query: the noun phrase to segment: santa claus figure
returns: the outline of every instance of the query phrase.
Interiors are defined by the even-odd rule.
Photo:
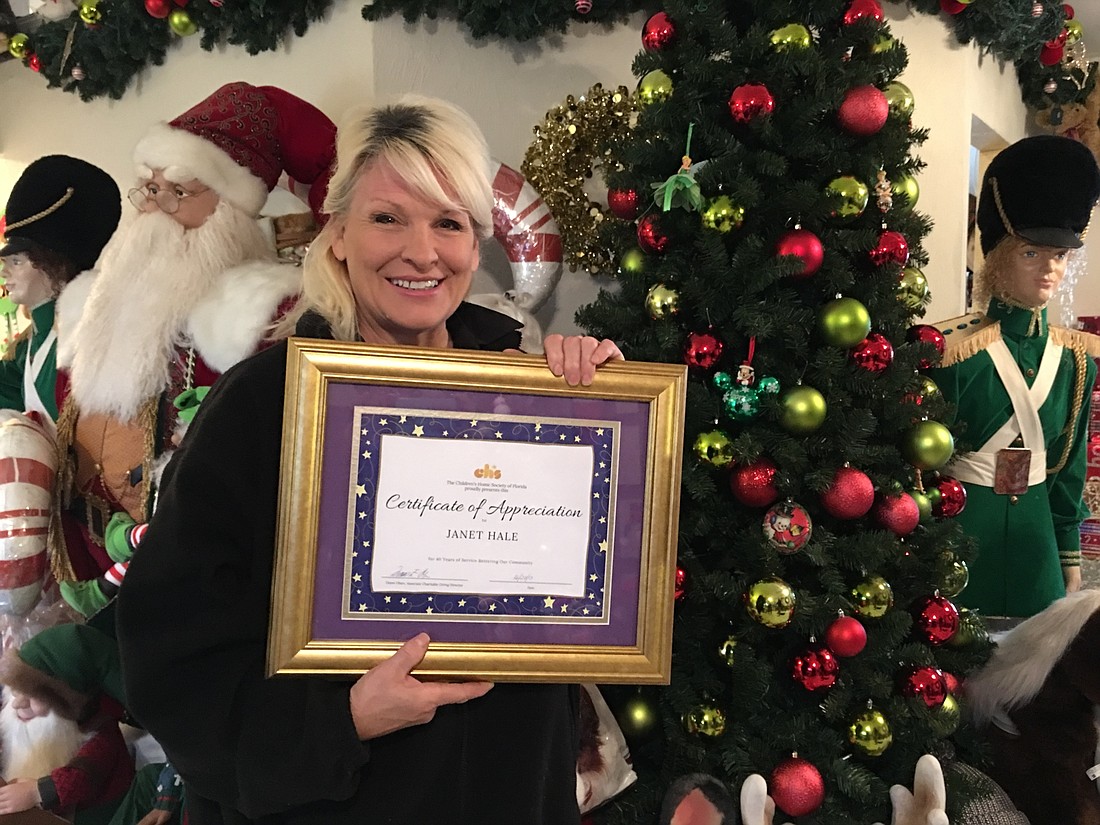
[[[310,204],[321,203],[334,149],[335,125],[314,106],[282,90],[239,82],[226,85],[174,120],[154,126],[137,145],[134,155],[140,181],[127,195],[134,208],[104,249],[97,271],[79,276],[66,287],[59,301],[59,366],[68,371],[67,395],[58,423],[59,445],[71,464],[61,472],[58,517],[51,526],[51,563],[67,600],[87,616],[113,597],[150,513],[157,457],[170,448],[179,413],[172,401],[187,391],[212,384],[219,374],[266,344],[278,315],[292,304],[300,288],[299,268],[281,261],[255,219],[284,171],[297,182],[311,183]]]

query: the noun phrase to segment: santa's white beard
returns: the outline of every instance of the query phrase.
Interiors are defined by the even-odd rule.
[[[219,280],[227,270],[246,262],[274,257],[269,243],[253,219],[223,200],[199,228],[186,230],[163,212],[138,213],[121,225],[103,251],[97,275],[79,321],[72,334],[71,390],[82,412],[109,414],[127,422],[134,418],[143,402],[162,391],[167,385],[176,347],[188,343],[187,321],[196,304],[218,286]]]
[[[0,712],[0,738],[2,742],[2,776],[9,781],[19,778],[37,780],[69,762],[90,735],[80,731],[75,722],[59,716],[52,712],[44,717],[35,717],[27,721],[20,720],[11,704],[9,691],[5,690],[5,703]]]

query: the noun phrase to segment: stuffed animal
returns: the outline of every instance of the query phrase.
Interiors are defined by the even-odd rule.
[[[1100,82],[1083,102],[1060,107],[1061,115],[1061,123],[1053,124],[1051,118],[1054,108],[1040,110],[1035,113],[1036,123],[1046,131],[1071,138],[1085,145],[1100,161]]]
[[[965,682],[965,693],[974,722],[985,728],[994,750],[994,768],[989,772],[1031,822],[1064,825],[1100,825],[1100,791],[1097,786],[1098,738],[1096,709],[1100,702],[1100,591],[1090,590],[1069,594],[1004,635],[988,665]]]

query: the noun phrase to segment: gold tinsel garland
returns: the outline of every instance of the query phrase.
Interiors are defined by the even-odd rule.
[[[616,90],[607,90],[597,83],[586,94],[576,98],[570,94],[564,103],[548,111],[544,122],[534,128],[535,139],[526,151],[522,167],[523,174],[543,198],[558,223],[561,235],[565,265],[586,270],[591,274],[613,271],[616,263],[612,250],[602,247],[598,240],[598,227],[605,220],[617,220],[606,207],[591,201],[584,188],[595,167],[601,167],[606,171],[620,168],[619,153],[631,130],[636,107],[627,88],[621,85]]]
[[[1090,512],[1092,518],[1100,518],[1100,479],[1096,478],[1091,478],[1086,483],[1084,489],[1084,501]]]

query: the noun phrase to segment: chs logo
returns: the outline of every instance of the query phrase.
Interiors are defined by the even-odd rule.
[[[486,464],[482,467],[474,470],[473,474],[475,478],[484,479],[499,479],[501,476],[501,471],[492,465]]]

